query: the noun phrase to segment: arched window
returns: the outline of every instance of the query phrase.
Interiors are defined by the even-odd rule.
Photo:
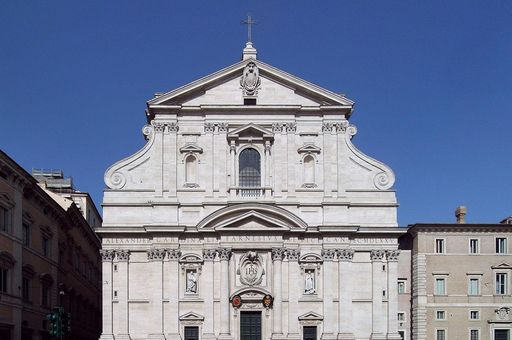
[[[260,169],[261,167],[260,156],[259,152],[252,148],[247,148],[242,151],[239,156],[239,183],[240,187],[261,187],[261,173]]]
[[[195,156],[191,155],[190,155],[186,158],[185,163],[186,164],[185,171],[185,179],[186,183],[196,183],[196,165],[197,161]]]
[[[308,155],[303,158],[304,169],[304,182],[307,183],[315,183],[315,161],[313,156],[309,155]]]

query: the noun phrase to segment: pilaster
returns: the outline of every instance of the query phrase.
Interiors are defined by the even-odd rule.
[[[398,259],[400,252],[399,250],[386,250],[386,256],[388,263],[387,291],[388,293],[388,316],[387,339],[393,339],[400,340],[401,338],[398,332],[398,321],[397,317],[398,309],[398,293],[397,289],[398,271]]]
[[[164,331],[167,335],[167,339],[176,340],[180,340],[179,319],[179,292],[180,290],[178,276],[179,278],[179,270],[178,261],[181,255],[181,251],[178,249],[166,249],[167,257],[165,263],[164,261],[165,271],[165,278],[166,291],[168,295],[169,305],[167,309],[168,313],[164,320]]]
[[[335,270],[334,265],[334,261],[336,254],[336,249],[323,249],[321,253],[324,267],[322,271],[323,275],[323,310],[324,320],[323,333],[320,339],[332,339],[336,338],[335,331],[336,333],[336,317],[333,300],[334,276]]]
[[[99,340],[112,340],[114,339],[112,327],[113,325],[112,302],[112,262],[116,253],[112,250],[100,249],[100,254],[102,261],[102,303],[103,301],[102,310],[102,333]]]
[[[118,312],[116,316],[118,320],[118,332],[115,336],[116,339],[121,339],[126,340],[130,339],[129,330],[129,308],[128,303],[129,295],[129,264],[130,250],[119,249],[115,251],[117,263],[117,280],[118,294],[117,298],[118,302]]]
[[[274,300],[273,305],[273,326],[272,339],[278,338],[282,338],[283,334],[282,329],[282,262],[286,253],[286,248],[272,248],[273,274],[273,280],[272,284]]]
[[[338,310],[338,320],[339,328],[337,338],[339,340],[351,340],[355,339],[353,332],[353,289],[353,283],[352,263],[355,251],[351,249],[337,249],[338,263],[338,273],[339,277],[338,294],[339,299]]]
[[[289,296],[288,319],[288,339],[301,339],[300,330],[298,319],[299,315],[298,301],[301,293],[300,278],[300,268],[298,262],[300,255],[300,249],[287,249],[288,267],[288,288]]]
[[[382,274],[383,271],[382,266],[385,262],[385,251],[381,249],[371,250],[370,256],[372,263],[372,330],[371,339],[386,339],[386,326],[385,319],[383,315],[384,310],[383,307],[383,291],[384,287],[383,282],[384,278]]]
[[[148,284],[151,288],[151,314],[152,316],[151,321],[154,332],[148,335],[148,339],[165,339],[163,327],[163,262],[166,251],[162,249],[153,248],[148,250],[147,253],[148,260],[153,272],[154,278],[152,282]]]
[[[216,256],[217,251],[214,249],[203,249],[204,270],[202,274],[203,276],[203,288],[202,290],[204,302],[203,316],[204,314],[203,334],[202,339],[207,340],[215,339],[214,328],[214,313],[215,315],[214,306],[214,281],[213,283],[214,278],[213,274],[214,270],[214,260]]]
[[[230,324],[230,312],[229,289],[229,262],[232,254],[231,249],[227,248],[219,248],[218,251],[218,255],[221,263],[220,294],[220,318],[221,318],[219,339],[232,339]]]

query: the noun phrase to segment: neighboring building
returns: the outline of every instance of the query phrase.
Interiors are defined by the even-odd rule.
[[[512,230],[509,224],[464,224],[465,208],[457,210],[458,224],[415,224],[410,227],[409,234],[413,237],[412,246],[412,274],[413,296],[412,305],[413,313],[412,318],[413,340],[471,339],[510,340],[512,333]]]
[[[143,149],[111,166],[105,173],[104,224],[98,231],[102,237],[103,281],[103,339],[350,339],[400,339],[398,317],[398,239],[407,229],[397,227],[394,175],[390,168],[359,151],[351,141],[358,130],[348,122],[354,108],[351,100],[286,73],[256,59],[256,50],[248,42],[241,61],[206,77],[164,94],[158,94],[148,102],[147,124],[142,131],[147,141]]]
[[[82,340],[97,339],[99,335],[100,293],[99,259],[98,252],[100,244],[92,228],[88,225],[81,212],[72,201],[42,188],[36,180],[7,155],[0,150],[0,339],[50,339],[47,331],[48,325],[45,317],[53,307],[62,306],[72,313],[72,332],[69,338]]]

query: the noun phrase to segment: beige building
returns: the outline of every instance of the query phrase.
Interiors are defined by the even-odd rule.
[[[475,340],[482,339],[503,340],[510,340],[512,329],[512,317],[510,309],[512,305],[512,246],[512,229],[506,223],[494,224],[463,224],[464,210],[458,210],[459,220],[457,224],[415,224],[410,227],[409,233],[412,237],[412,317],[413,340],[424,340],[466,339]]]
[[[99,295],[100,286],[99,265],[99,241],[81,211],[73,201],[42,188],[40,183],[6,154],[0,150],[0,340],[49,339],[48,326],[45,317],[53,307],[62,306],[72,313],[72,331],[69,339],[96,339],[99,335],[99,316],[100,312]]]

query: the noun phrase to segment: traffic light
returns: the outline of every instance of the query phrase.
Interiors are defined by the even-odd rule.
[[[62,310],[61,317],[61,326],[62,336],[66,336],[66,335],[70,334],[71,330],[71,314],[69,313],[63,311],[65,310]]]
[[[61,333],[61,312],[60,308],[53,308],[52,313],[47,315],[46,318],[49,322],[49,332],[50,336],[55,337],[60,337]]]

